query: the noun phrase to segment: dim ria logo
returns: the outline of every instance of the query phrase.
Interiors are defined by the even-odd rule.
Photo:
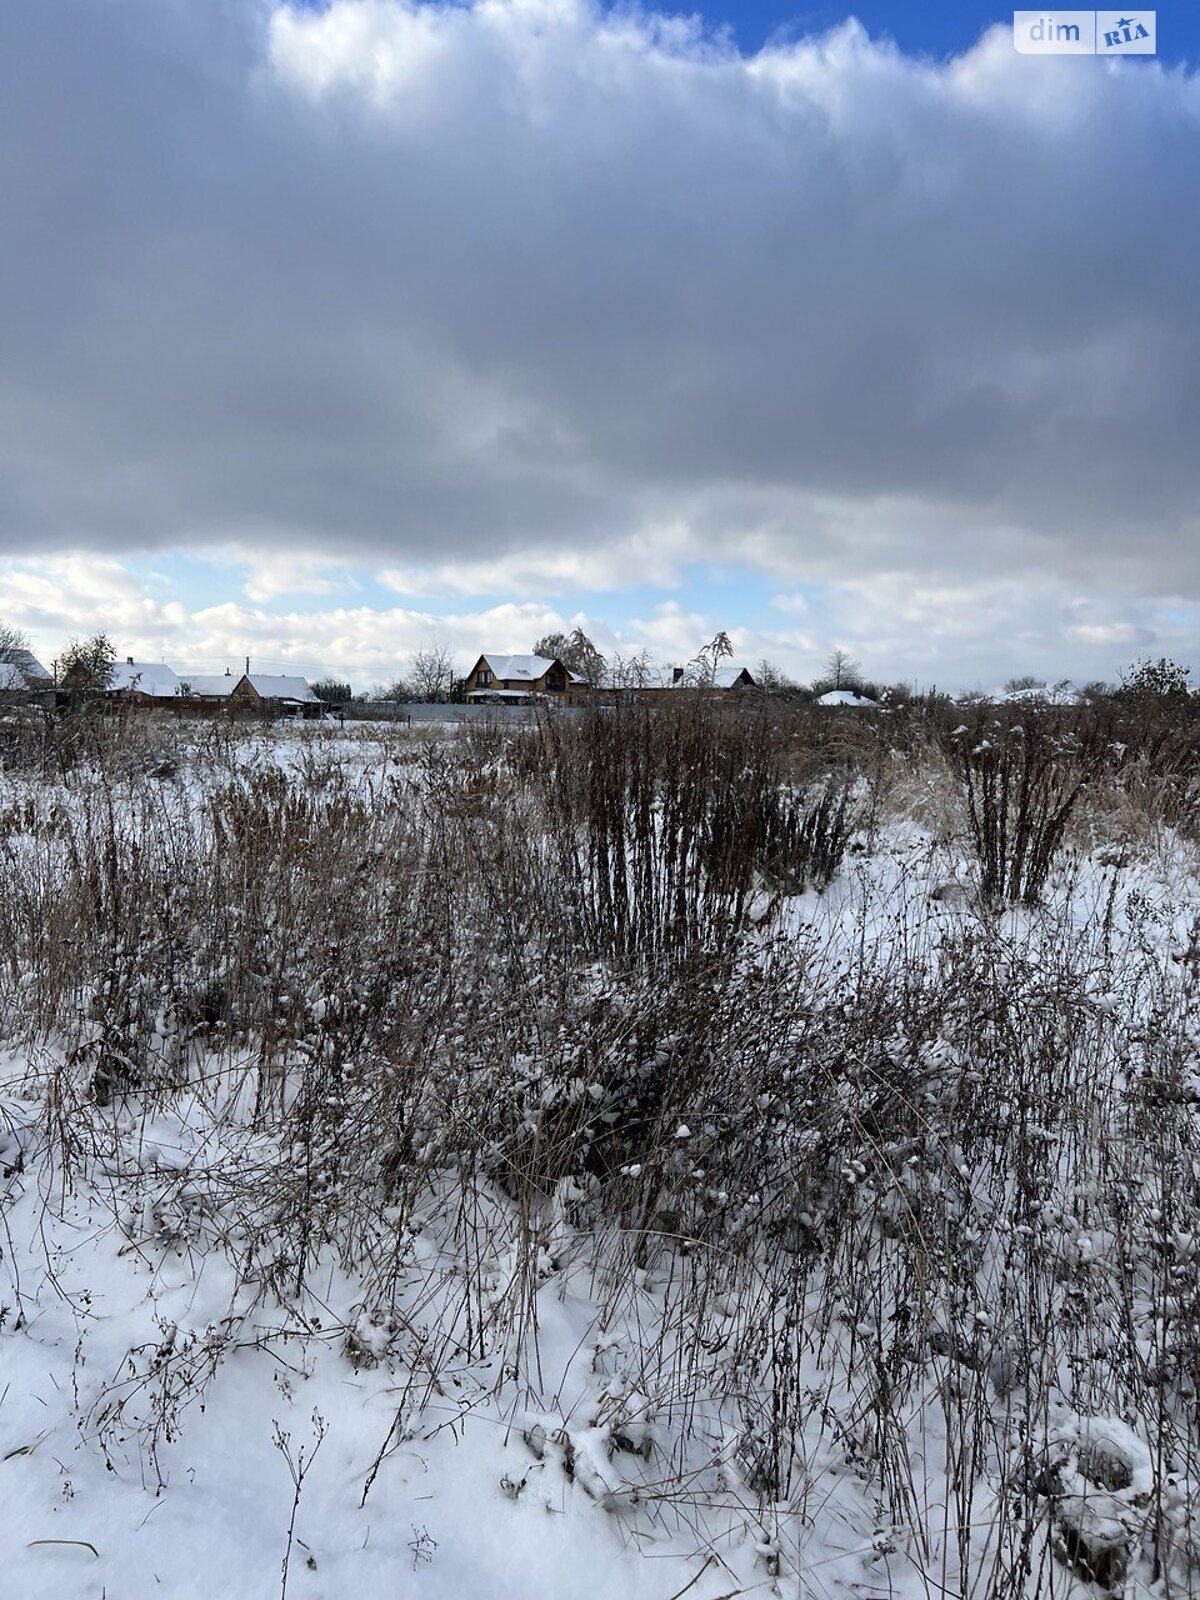
[[[1019,53],[1033,55],[1062,54],[1109,55],[1152,55],[1156,53],[1156,12],[1082,11],[1061,11],[1057,12],[1017,11],[1014,15],[1014,46]]]

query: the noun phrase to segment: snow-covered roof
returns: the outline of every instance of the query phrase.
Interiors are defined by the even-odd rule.
[[[1001,692],[991,697],[998,703],[1021,703],[1030,701],[1055,705],[1069,705],[1077,703],[1081,698],[1081,692],[1078,686],[1067,680],[1051,685],[1045,684]]]
[[[837,706],[864,709],[879,709],[879,703],[869,697],[861,695],[854,691],[845,689],[837,689],[829,691],[817,698],[816,704],[822,706]]]
[[[500,655],[485,654],[482,658],[487,664],[495,678],[502,681],[520,681],[537,682],[549,670],[557,664],[554,660],[530,654]]]
[[[185,679],[193,696],[201,698],[227,698],[240,679],[230,674],[221,675],[199,675]]]
[[[248,683],[262,699],[319,705],[320,701],[304,678],[298,676],[251,673],[247,674],[199,675],[186,680],[193,695],[200,698],[228,698],[241,683]]]
[[[52,687],[52,676],[28,649],[20,648],[10,648],[0,651],[0,665],[13,667],[22,677],[23,681],[13,687]]]
[[[285,675],[266,675],[251,672],[244,678],[261,698],[268,699],[294,701],[305,703],[319,703],[319,697],[314,693],[306,680],[302,677]]]
[[[109,692],[133,691],[155,698],[173,698],[181,693],[180,679],[171,668],[162,663],[127,661],[115,664],[109,684]]]
[[[717,667],[711,678],[712,687],[729,688],[734,687],[743,675],[751,676],[746,668],[734,665],[722,665]]]
[[[626,681],[622,675],[619,682],[607,674],[601,681],[600,688],[633,688],[653,690],[692,689],[703,687],[730,689],[736,686],[745,673],[753,684],[753,677],[745,667],[723,663],[710,674],[690,665],[686,668],[671,666],[652,665],[638,669],[636,681]]]
[[[25,677],[15,665],[5,661],[0,661],[0,691],[23,691],[27,687]]]

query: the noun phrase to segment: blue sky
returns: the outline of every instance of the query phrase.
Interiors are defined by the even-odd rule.
[[[1158,11],[1159,57],[1122,62],[1018,57],[1006,31],[1012,13],[962,5],[819,7],[716,5],[694,20],[573,0],[324,0],[324,4],[13,0],[0,72],[0,619],[24,628],[47,659],[71,636],[105,627],[121,652],[212,670],[244,659],[380,682],[435,639],[468,663],[481,649],[527,649],[543,631],[583,624],[607,651],[687,660],[718,628],[731,631],[740,655],[811,679],[836,644],[878,677],[968,688],[1019,673],[1110,679],[1138,656],[1168,654],[1200,666],[1200,483],[1193,452],[1200,411],[1200,84],[1189,67],[1200,39],[1195,10]]]
[[[892,40],[904,53],[945,57],[967,51],[990,25],[1010,22],[1013,9],[951,0],[930,0],[926,3],[897,3],[893,0],[867,0],[852,6],[834,3],[794,6],[770,0],[740,0],[740,4],[715,2],[707,5],[667,5],[660,8],[665,14],[702,16],[713,29],[727,29],[740,49],[749,55],[771,42],[825,33],[853,15],[873,38]],[[1172,64],[1194,59],[1200,44],[1200,14],[1193,5],[1177,5],[1158,11],[1158,58]],[[326,0],[304,0],[305,9],[322,10]],[[1021,9],[1036,9],[1029,3]]]
[[[716,5],[698,8],[704,15],[730,27],[742,50],[755,51],[770,39],[828,31],[852,11],[873,37],[890,38],[904,52],[942,57],[966,51],[991,24],[1011,22],[1013,8],[934,1],[923,4],[898,4],[875,0],[848,8],[832,4],[794,8],[758,0],[746,0],[745,4]],[[1178,5],[1157,10],[1159,59],[1172,64],[1194,59],[1200,42],[1200,16],[1194,6]],[[1028,2],[1021,9],[1037,9]]]

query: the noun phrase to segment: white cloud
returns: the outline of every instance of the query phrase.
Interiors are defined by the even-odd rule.
[[[334,0],[320,10],[237,0],[13,0],[0,62],[0,550],[116,553],[172,548],[255,551],[245,596],[265,608],[296,594],[340,598],[346,569],[382,570],[403,597],[505,595],[531,604],[630,582],[670,587],[689,563],[743,562],[788,584],[878,582],[907,612],[853,593],[907,671],[983,629],[1046,627],[1046,648],[1099,646],[1104,617],[1062,622],[1066,597],[1200,596],[1200,488],[1194,456],[1200,364],[1200,84],[1189,72],[1017,57],[1001,29],[954,62],[914,61],[851,26],[745,58],[695,23],[559,0],[423,5],[413,0]]]
[[[0,563],[0,617],[29,632],[36,650],[51,662],[69,637],[103,629],[119,654],[142,659],[166,658],[174,665],[215,671],[249,656],[265,669],[291,667],[313,676],[329,671],[348,675],[361,686],[402,672],[412,652],[435,641],[449,645],[460,668],[468,666],[483,649],[526,651],[540,634],[585,625],[605,648],[612,648],[612,634],[581,613],[569,617],[541,603],[502,603],[479,610],[439,615],[408,608],[385,609],[364,605],[299,612],[276,611],[232,601],[190,609],[152,580],[148,583],[114,560],[53,557],[38,561]]]
[[[1112,622],[1108,623],[1078,624],[1067,629],[1067,637],[1084,645],[1116,646],[1127,647],[1152,642],[1154,636],[1130,622]]]
[[[461,561],[445,560],[421,566],[382,569],[377,576],[382,585],[405,596],[480,595],[535,592],[547,596],[582,590],[596,592],[631,586],[674,587],[682,581],[682,568],[692,550],[687,528],[677,525],[664,525],[616,539],[595,548],[578,548],[566,537],[558,548],[498,554],[491,559]]]
[[[346,570],[342,562],[334,558],[304,553],[270,550],[251,552],[233,548],[227,558],[244,569],[242,587],[247,598],[257,603],[266,603],[284,596],[335,594],[356,587],[355,581]]]
[[[338,84],[348,85],[375,102],[386,103],[430,73],[449,33],[446,23],[457,19],[440,17],[432,7],[419,8],[371,0],[350,6],[341,5],[321,15],[279,8],[270,17],[271,55],[278,70],[316,95]]]
[[[711,619],[702,613],[685,611],[677,601],[665,601],[658,605],[649,618],[633,618],[629,627],[632,643],[638,650],[645,648],[653,659],[667,663],[682,664],[692,659],[699,648],[714,636],[716,628]]]
[[[686,663],[731,619],[728,598],[714,593],[712,610],[674,598],[614,627],[581,608],[569,611],[538,601],[506,601],[442,613],[405,605],[343,604],[301,611],[232,600],[211,606],[186,603],[165,573],[140,576],[113,559],[60,556],[28,561],[0,560],[0,618],[30,632],[36,649],[49,664],[70,637],[106,630],[119,655],[166,660],[178,667],[217,672],[250,656],[264,670],[294,669],[312,676],[333,672],[363,686],[402,673],[413,651],[434,642],[447,644],[463,670],[484,650],[528,650],[541,634],[584,627],[605,654],[646,652],[659,663]],[[1187,656],[1197,623],[1185,600],[1174,594],[1150,602],[1098,603],[1063,587],[1032,595],[1019,580],[931,583],[915,589],[902,572],[819,588],[806,611],[795,611],[780,594],[758,622],[729,627],[737,661],[752,666],[764,657],[802,682],[819,674],[834,643],[847,647],[869,676],[934,683],[947,688],[994,687],[1015,673],[1112,679],[1141,655]]]

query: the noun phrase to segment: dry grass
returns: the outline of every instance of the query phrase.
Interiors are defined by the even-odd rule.
[[[354,770],[325,738],[308,741],[297,772],[255,763],[254,735],[90,731],[91,753],[6,779],[0,912],[0,1032],[29,1057],[60,1172],[122,1169],[113,1108],[163,1108],[192,1096],[222,1132],[213,1156],[157,1195],[161,1237],[226,1253],[252,1294],[249,1307],[208,1341],[140,1351],[88,1426],[102,1448],[141,1427],[150,1456],[230,1348],[254,1340],[252,1308],[306,1327],[312,1271],[332,1257],[358,1281],[371,1338],[350,1322],[337,1331],[352,1362],[390,1361],[398,1372],[397,1437],[449,1378],[495,1357],[486,1388],[539,1393],[539,1300],[556,1285],[595,1297],[598,1324],[626,1341],[595,1351],[615,1480],[596,1498],[702,1526],[713,1505],[733,1503],[760,1521],[768,1576],[794,1571],[839,1472],[875,1508],[880,1557],[917,1565],[932,1594],[1048,1594],[1079,1577],[1118,1590],[1127,1578],[1190,1594],[1195,1580],[1200,1351],[1200,1224],[1192,979],[1163,965],[1133,911],[1077,929],[1041,912],[1021,944],[994,915],[923,924],[899,938],[884,914],[839,943],[781,919],[791,891],[835,882],[852,829],[903,814],[964,849],[949,727],[823,733],[800,752],[796,725],[704,707],[661,715],[635,708],[515,734],[475,727],[448,741],[389,733]],[[1132,836],[1168,826],[1150,757],[1079,791],[1072,825]],[[1056,815],[1081,769],[1078,747],[1046,747],[1048,816]],[[979,825],[982,865],[1031,900],[1038,886]],[[533,1441],[575,1474],[567,1418],[563,1442]],[[1046,872],[1065,833],[1035,835]]]

